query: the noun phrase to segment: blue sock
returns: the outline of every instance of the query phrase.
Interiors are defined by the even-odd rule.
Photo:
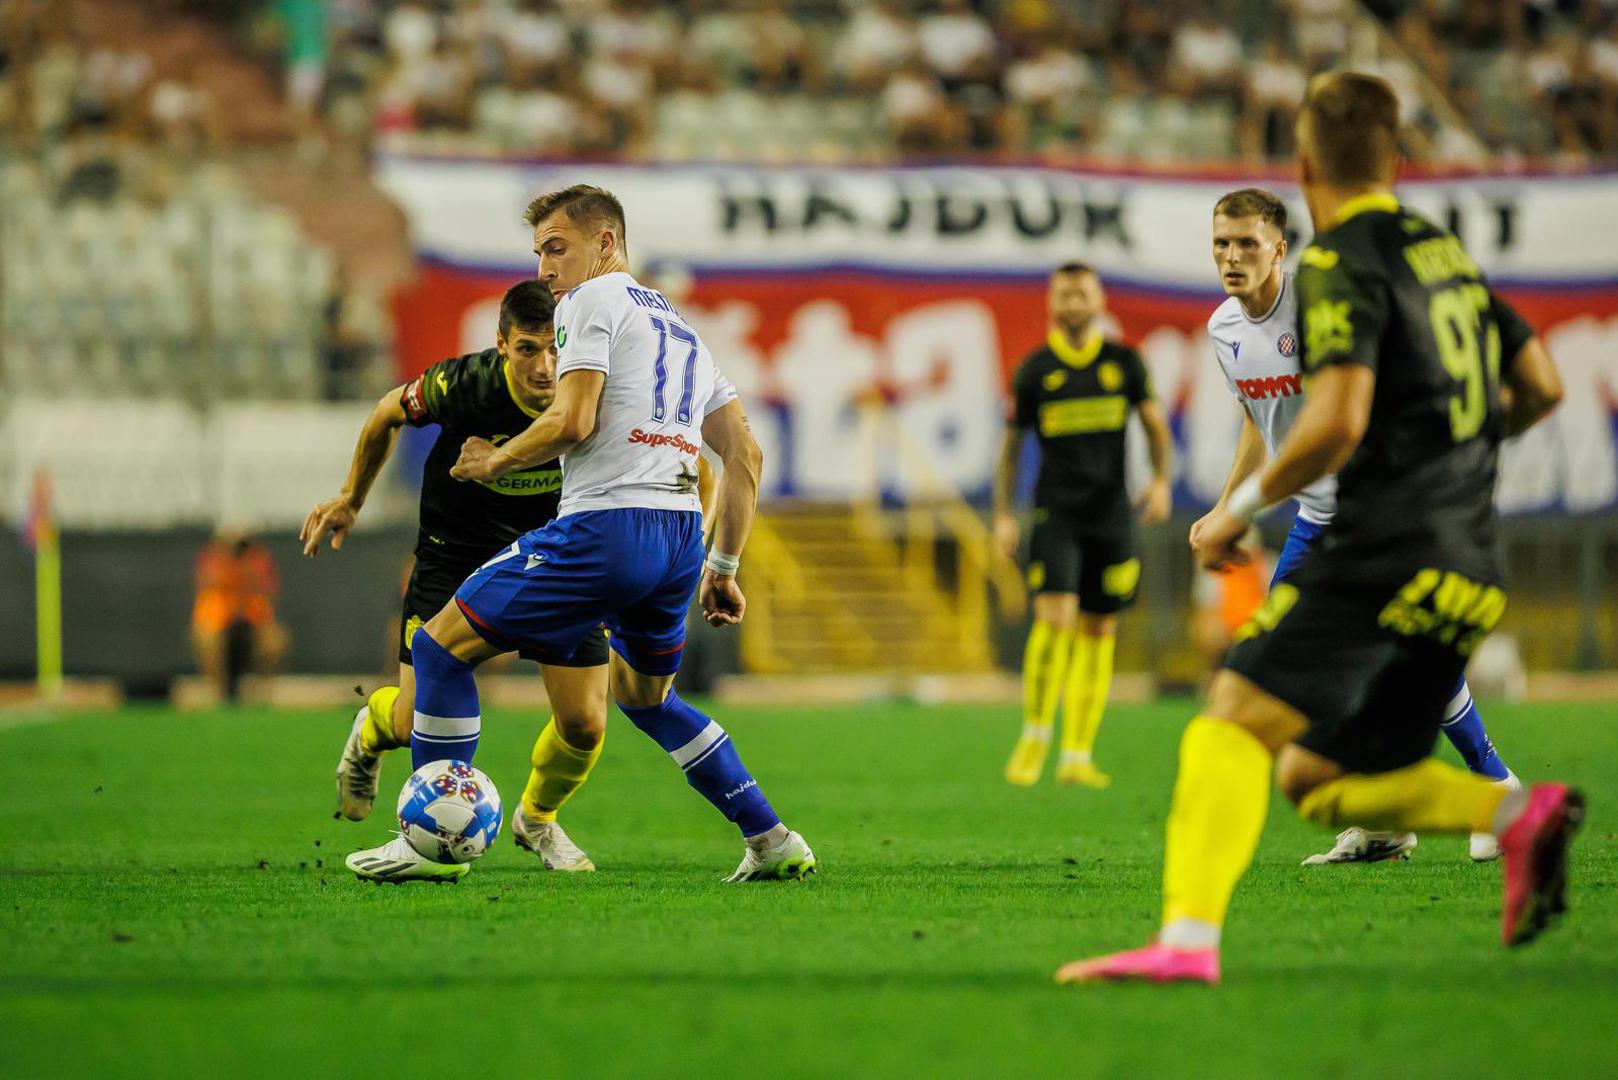
[[[1445,710],[1442,731],[1460,754],[1470,771],[1496,780],[1503,780],[1510,774],[1487,733],[1464,676]]]
[[[415,707],[411,746],[412,768],[416,769],[431,762],[450,759],[471,762],[476,750],[481,726],[477,690],[472,666],[456,658],[430,637],[424,629],[418,629],[411,639],[412,658],[415,677]]]
[[[690,784],[739,828],[744,837],[758,836],[781,822],[741,761],[727,733],[717,723],[682,700],[671,690],[661,706],[641,707],[618,706],[636,727],[651,737],[682,767]]]

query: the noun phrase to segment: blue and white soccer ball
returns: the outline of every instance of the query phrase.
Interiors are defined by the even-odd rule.
[[[418,853],[439,863],[469,863],[483,854],[498,836],[503,818],[500,796],[488,776],[464,761],[442,760],[422,766],[407,779],[398,801],[398,819],[401,832]]]

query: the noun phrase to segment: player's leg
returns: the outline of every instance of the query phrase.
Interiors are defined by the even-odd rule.
[[[1215,676],[1205,708],[1186,728],[1179,747],[1179,765],[1166,830],[1162,929],[1156,942],[1146,948],[1068,964],[1055,973],[1058,983],[1104,979],[1217,982],[1219,978],[1219,945],[1228,904],[1258,845],[1270,798],[1270,777],[1275,754],[1308,726],[1301,713],[1226,669]]]
[[[1058,512],[1038,509],[1031,537],[1027,581],[1033,596],[1033,621],[1025,646],[1023,662],[1023,726],[1005,770],[1006,781],[1019,786],[1036,785],[1051,745],[1056,714],[1061,702],[1077,622],[1079,551],[1068,520]]]
[[[519,846],[535,854],[546,869],[569,871],[594,871],[594,864],[557,823],[558,811],[586,781],[602,751],[605,731],[608,672],[604,637],[598,632],[587,637],[579,652],[590,652],[584,659],[577,654],[569,664],[547,664],[540,666],[553,713],[532,749],[530,777],[512,820],[514,839]],[[579,664],[582,659],[596,662]]]
[[[1487,731],[1464,676],[1457,683],[1445,710],[1441,730],[1460,755],[1470,770],[1508,788],[1521,790],[1522,784],[1502,760]],[[1474,832],[1469,839],[1469,855],[1475,862],[1491,861],[1501,855],[1498,839],[1486,832]]]
[[[474,670],[477,665],[507,650],[492,643],[485,630],[475,629],[454,599],[411,637],[415,691],[410,744],[413,770],[433,761],[451,759],[472,762],[482,725]]]
[[[1373,831],[1358,825],[1352,825],[1337,833],[1330,849],[1312,854],[1301,861],[1303,865],[1335,865],[1407,859],[1419,840],[1414,832]],[[1325,535],[1327,526],[1307,519],[1300,514],[1295,517],[1276,560],[1271,581],[1271,589],[1294,575]]]
[[[1063,734],[1057,776],[1058,783],[1105,788],[1111,779],[1094,765],[1093,749],[1110,692],[1118,615],[1136,596],[1141,566],[1134,554],[1132,532],[1121,532],[1116,536],[1088,537],[1080,544],[1081,562],[1079,577],[1079,624],[1067,677],[1063,708]]]
[[[411,640],[424,623],[450,602],[458,586],[478,568],[459,560],[446,559],[430,551],[418,551],[403,596],[397,645],[399,676],[397,685],[385,685],[373,691],[355,715],[337,770],[338,814],[351,820],[364,820],[371,812],[378,789],[382,758],[392,750],[410,745],[415,703],[415,687]]]
[[[815,856],[803,838],[783,825],[721,724],[680,698],[672,687],[685,641],[686,613],[702,570],[701,515],[687,512],[626,510],[607,512],[605,544],[648,569],[647,586],[640,596],[619,607],[612,620],[611,693],[625,715],[664,750],[683,771],[688,783],[739,829],[748,847],[745,856],[729,882],[801,877],[815,869]]]
[[[1110,784],[1110,777],[1094,766],[1093,749],[1110,692],[1117,625],[1117,615],[1100,615],[1081,610],[1064,692],[1062,739],[1056,779],[1059,784],[1104,788]]]
[[[655,666],[654,649],[626,656],[621,637],[613,636],[612,691],[619,707],[635,726],[658,743],[683,771],[688,783],[739,829],[748,847],[742,862],[727,882],[799,878],[816,870],[815,856],[801,836],[785,826],[742,761],[728,733],[717,722],[679,697],[673,690],[673,673],[637,671],[637,665]]]
[[[1074,592],[1035,592],[1032,604],[1033,623],[1025,647],[1023,667],[1023,725],[1017,742],[1005,768],[1005,780],[1019,786],[1032,786],[1038,782],[1053,739],[1053,732],[1072,654],[1072,644],[1078,620],[1078,597]]]
[[[372,810],[377,793],[383,756],[390,751],[409,744],[414,694],[413,670],[407,648],[400,666],[399,684],[381,687],[374,691],[356,713],[336,770],[338,816],[357,821],[366,819]],[[400,712],[406,712],[401,729]],[[409,632],[420,626],[419,619]]]

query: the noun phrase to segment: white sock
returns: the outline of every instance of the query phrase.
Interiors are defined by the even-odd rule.
[[[1520,785],[1515,788],[1508,788],[1505,795],[1494,814],[1491,831],[1495,837],[1502,837],[1505,832],[1517,819],[1527,807],[1529,800],[1529,792]]]
[[[789,834],[787,827],[782,823],[778,823],[769,830],[758,835],[746,838],[746,844],[756,852],[762,853],[784,841]]]
[[[1159,939],[1162,944],[1171,948],[1185,950],[1219,948],[1222,928],[1212,922],[1191,918],[1179,918],[1171,921],[1162,928]]]

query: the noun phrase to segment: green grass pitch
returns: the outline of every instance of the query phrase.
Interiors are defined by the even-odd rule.
[[[1193,702],[1111,709],[1098,751],[1117,782],[1110,791],[1008,788],[999,772],[1018,725],[1012,711],[889,705],[829,709],[717,710],[775,805],[815,846],[823,870],[804,884],[722,886],[742,845],[655,747],[615,714],[602,762],[563,820],[603,870],[578,877],[543,873],[506,836],[459,886],[358,884],[341,866],[346,851],[383,840],[407,759],[388,761],[380,815],[361,825],[332,820],[332,770],[349,719],[342,711],[181,714],[145,707],[45,724],[0,723],[0,934],[0,1038],[7,1076],[354,1076],[452,1071],[463,1076],[813,1075],[818,1076],[1590,1076],[1618,1074],[1618,779],[1618,726],[1611,705],[1486,707],[1486,718],[1508,761],[1527,777],[1562,775],[1586,786],[1592,810],[1575,852],[1570,916],[1537,944],[1509,953],[1498,945],[1498,866],[1468,863],[1462,838],[1426,837],[1408,864],[1305,870],[1297,861],[1330,839],[1275,802],[1263,846],[1232,907],[1222,988],[1055,987],[1048,979],[1059,962],[1144,941],[1154,930],[1164,820],[1178,735]],[[510,803],[520,794],[536,717],[498,712],[487,719],[479,761]]]

